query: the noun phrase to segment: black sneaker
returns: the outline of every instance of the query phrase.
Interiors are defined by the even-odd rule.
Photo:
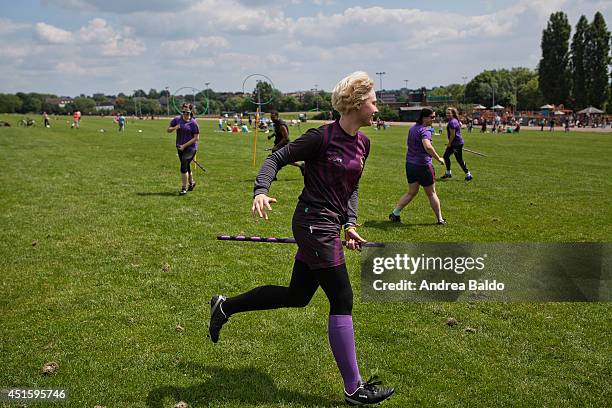
[[[377,404],[390,397],[394,392],[394,388],[390,387],[376,387],[383,383],[377,380],[378,376],[372,376],[366,383],[362,382],[355,392],[348,394],[345,390],[344,393],[345,402],[349,405],[362,405]]]
[[[213,296],[210,301],[211,311],[209,326],[209,331],[210,337],[213,343],[217,343],[219,339],[219,334],[222,327],[228,320],[228,319],[223,311],[222,312],[221,305],[227,299],[223,296],[219,295],[220,296]]]
[[[452,174],[445,173],[444,175],[439,178],[441,179],[447,179],[452,178]]]
[[[447,224],[446,220],[443,219],[439,221],[438,220],[437,225],[445,225]]]
[[[196,182],[192,182],[194,183],[190,183],[187,189],[187,191],[192,191],[194,190],[196,186]]]
[[[179,192],[179,194],[180,196],[188,194],[187,193],[187,188],[183,187]]]
[[[473,178],[474,177],[470,174],[472,173],[467,173],[465,177],[465,181],[471,181]]]
[[[395,213],[390,213],[388,217],[391,222],[397,223],[401,222],[401,217],[394,214]]]

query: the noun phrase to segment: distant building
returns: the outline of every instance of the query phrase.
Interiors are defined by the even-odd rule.
[[[59,106],[57,107],[63,108],[67,105],[73,102],[73,99],[69,97],[60,97],[58,98],[46,98],[46,102],[52,105]]]
[[[393,104],[397,102],[397,99],[395,93],[393,93],[381,91],[379,94],[379,98],[382,103],[389,104]]]
[[[113,111],[114,109],[114,105],[110,104],[97,104],[95,108],[95,109],[97,112],[104,111]]]

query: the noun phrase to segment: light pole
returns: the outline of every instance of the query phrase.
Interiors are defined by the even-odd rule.
[[[166,93],[166,98],[167,112],[167,116],[169,116],[169,87],[167,86],[165,87]]]
[[[464,86],[463,91],[463,95],[462,102],[465,106],[465,92],[467,76],[462,76],[463,84]]]
[[[206,114],[209,115],[210,115],[209,106],[209,93],[208,93],[210,82],[206,82],[205,84],[206,88],[206,102],[207,100],[206,108]]]
[[[408,84],[409,80],[407,79],[402,80],[405,82],[405,87],[408,92]]]
[[[315,84],[315,97],[316,107],[316,111],[319,112],[319,108],[318,95],[318,84]]]
[[[377,75],[379,76],[380,90],[380,97],[382,100],[382,76],[386,74],[387,73],[383,71],[381,72],[376,72],[376,76]]]

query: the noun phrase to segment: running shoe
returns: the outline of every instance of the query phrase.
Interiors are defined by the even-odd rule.
[[[452,174],[446,173],[444,175],[439,178],[442,179],[442,180],[452,178]]]
[[[377,387],[383,383],[377,380],[378,376],[373,376],[364,383],[362,380],[359,387],[351,395],[344,391],[345,402],[349,405],[362,405],[377,404],[390,397],[395,391],[393,387]]]
[[[187,191],[192,191],[194,190],[196,186],[196,182],[192,182],[194,183],[190,183],[187,189]]]
[[[211,311],[210,321],[209,326],[209,331],[210,337],[213,343],[217,343],[219,339],[219,334],[222,327],[228,320],[227,316],[224,313],[221,308],[222,303],[227,299],[223,296],[219,295],[220,296],[213,296],[210,301]]]
[[[401,217],[396,215],[392,213],[390,213],[388,217],[391,222],[397,223],[401,222]]]
[[[180,196],[188,194],[187,193],[187,189],[188,188],[184,187],[179,191],[179,194]]]

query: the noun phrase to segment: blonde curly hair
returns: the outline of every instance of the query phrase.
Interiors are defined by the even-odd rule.
[[[358,110],[367,99],[374,86],[373,80],[369,77],[367,73],[362,71],[357,71],[347,76],[337,83],[332,92],[332,105],[335,110],[342,114],[348,113],[354,110]]]

